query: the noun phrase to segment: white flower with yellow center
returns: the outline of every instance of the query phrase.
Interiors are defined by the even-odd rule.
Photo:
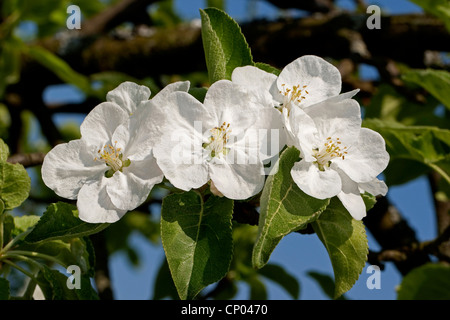
[[[233,72],[232,77],[233,82],[256,90],[265,99],[272,100],[274,106],[278,108],[282,113],[288,140],[288,144],[292,144],[293,135],[289,119],[292,108],[307,108],[312,107],[316,104],[333,97],[339,97],[339,99],[345,99],[350,98],[356,94],[359,90],[354,90],[350,92],[339,95],[341,91],[341,76],[339,70],[334,66],[322,58],[311,55],[306,55],[295,60],[284,67],[278,76],[260,69],[252,66],[248,66],[236,68]]]
[[[155,144],[153,151],[158,164],[167,179],[176,187],[186,191],[199,188],[209,182],[213,193],[232,199],[246,199],[261,191],[265,180],[262,160],[265,156],[261,154],[261,141],[264,136],[265,131],[271,128],[279,128],[281,121],[280,113],[270,105],[263,107],[248,90],[227,80],[222,80],[215,83],[208,89],[203,104],[187,93],[179,92],[171,94],[166,101],[165,108],[161,108],[160,112],[164,114],[166,121],[161,127],[162,132],[160,141]]]
[[[389,155],[386,150],[384,139],[375,131],[361,127],[360,105],[354,99],[340,99],[332,98],[317,104],[313,108],[292,110],[290,121],[291,127],[295,135],[294,145],[300,150],[302,159],[294,165],[291,171],[292,178],[302,191],[315,198],[325,199],[337,196],[346,208],[354,218],[360,220],[366,215],[366,209],[360,193],[366,191],[374,195],[386,194],[387,188],[384,182],[378,180],[377,176],[385,169],[389,161]]]
[[[82,138],[55,146],[45,157],[42,168],[42,177],[45,184],[61,197],[76,200],[80,219],[92,223],[111,223],[117,221],[128,211],[134,209],[144,202],[154,185],[162,181],[163,175],[152,154],[152,145],[157,137],[152,129],[151,123],[157,123],[161,120],[152,116],[152,110],[160,105],[170,93],[179,90],[188,90],[189,83],[182,82],[173,84],[160,91],[152,100],[148,100],[150,93],[150,89],[130,82],[126,82],[107,94],[107,101],[96,106],[86,117],[80,127]]]

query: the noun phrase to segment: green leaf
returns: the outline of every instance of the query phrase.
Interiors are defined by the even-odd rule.
[[[267,292],[265,284],[262,282],[256,274],[253,275],[245,278],[243,280],[249,285],[250,289],[250,300],[266,300],[267,298]]]
[[[14,219],[14,228],[12,232],[12,236],[14,237],[24,232],[30,228],[34,227],[38,222],[40,218],[40,216],[32,215],[26,215],[22,216],[15,216]]]
[[[199,101],[202,103],[203,103],[205,97],[207,92],[207,89],[205,88],[190,88],[189,90],[189,94],[190,94],[194,97]]]
[[[9,154],[9,148],[7,144],[1,139],[0,140],[0,162],[6,162],[8,158]]]
[[[69,84],[73,84],[86,93],[91,93],[91,87],[90,80],[85,76],[79,73],[72,69],[68,63],[43,47],[36,46],[32,46],[27,48],[26,53],[42,65],[50,70],[63,81]]]
[[[391,157],[391,161],[395,159],[401,159],[412,160],[421,163],[438,172],[448,182],[450,182],[450,130],[442,129],[436,127],[426,126],[405,126],[395,122],[381,121],[377,119],[364,120],[363,125],[380,133],[386,141],[386,148]]]
[[[406,183],[415,179],[429,172],[430,168],[424,164],[414,160],[410,160],[402,158],[391,158],[388,166],[383,173],[385,177],[385,182],[388,186],[399,185]]]
[[[448,119],[436,115],[436,109],[439,105],[439,101],[432,97],[421,104],[413,102],[403,95],[399,93],[397,89],[390,85],[386,84],[381,84],[365,109],[365,119],[376,118],[385,121],[396,121],[409,126],[415,125],[436,126],[444,128],[449,125]]]
[[[1,40],[0,63],[0,73],[3,77],[0,77],[0,97],[2,97],[6,88],[8,85],[17,83],[20,79],[21,63],[21,52],[22,44],[21,40],[11,37]]]
[[[361,194],[361,195],[366,207],[366,211],[368,211],[373,208],[373,207],[376,203],[377,202],[376,197],[366,192],[363,194]]]
[[[450,31],[450,2],[447,0],[411,0],[411,1],[420,6],[427,12],[436,16],[442,20],[445,24],[448,31]]]
[[[206,2],[206,6],[210,8],[211,7],[213,7],[221,10],[225,10],[225,5],[224,1],[226,0],[207,0]]]
[[[439,70],[428,69],[424,70],[411,70],[407,72],[403,75],[403,80],[414,83],[420,86],[426,90],[431,94],[443,104],[450,110],[450,73],[443,70]],[[449,11],[450,13],[450,6]],[[450,20],[450,14],[449,17]]]
[[[151,11],[150,14],[152,22],[155,26],[162,27],[172,27],[176,25],[182,21],[181,19],[175,11],[174,6],[174,0],[166,0],[164,1],[158,1],[156,9]]]
[[[0,223],[2,219],[3,221],[2,220],[3,226],[3,244],[5,244],[9,242],[12,239],[14,230],[15,229],[14,222],[14,217],[9,214],[5,214],[3,215],[4,216],[0,215]]]
[[[429,263],[414,269],[405,276],[402,281],[397,292],[397,300],[450,300],[450,267],[442,264],[434,263]]]
[[[368,251],[368,243],[363,222],[353,219],[337,197],[334,197],[327,208],[312,225],[314,230],[325,247],[329,255],[333,268],[335,279],[335,285],[334,298],[338,298],[344,293],[350,290],[359,277],[366,263]]]
[[[259,270],[259,273],[265,277],[275,282],[285,289],[292,297],[294,299],[298,299],[300,292],[300,287],[299,283],[295,277],[290,274],[283,268],[277,265],[271,264],[266,264],[263,268]]]
[[[233,201],[229,199],[210,196],[204,204],[200,193],[192,191],[186,193],[169,195],[163,199],[161,214],[161,238],[171,273],[179,295],[181,299],[192,299],[206,286],[219,280],[228,272],[232,255],[232,243],[231,220],[233,209]]]
[[[3,202],[6,210],[12,209],[22,204],[28,197],[31,186],[31,180],[27,172],[24,167],[20,164],[13,164],[5,162],[0,162],[0,198]]]
[[[334,281],[331,276],[323,274],[313,271],[309,271],[307,274],[317,282],[325,294],[327,296],[331,299],[334,299],[335,285]],[[346,296],[342,295],[336,300],[346,300]]]
[[[300,152],[294,147],[287,148],[280,156],[279,163],[278,172],[268,177],[261,196],[261,203],[258,230],[258,236],[253,249],[252,260],[254,267],[261,268],[267,263],[272,252],[283,237],[292,232],[306,227],[308,223],[314,221],[327,206],[330,199],[323,200],[312,198],[301,191],[293,180],[290,173],[291,169],[296,161],[298,161]]]
[[[243,34],[238,24],[231,17],[221,10],[213,8],[210,8],[200,11],[202,23],[202,38],[209,78],[211,83],[223,79],[231,80],[231,74],[236,67],[248,65],[253,65],[253,61],[250,49]]]
[[[163,259],[162,263],[157,274],[154,287],[153,300],[160,300],[168,297],[175,300],[179,299],[177,291],[175,285],[171,276],[169,267],[166,259]]]
[[[4,278],[0,278],[0,301],[3,300],[9,300],[10,292],[10,285],[8,280]]]
[[[25,238],[25,241],[33,243],[45,240],[51,240],[60,239],[65,240],[93,234],[101,231],[110,225],[106,223],[88,223],[79,219],[77,210],[75,206],[62,202],[58,202],[49,205],[32,232]]]
[[[71,265],[76,265],[80,268],[82,273],[90,276],[94,276],[94,268],[95,260],[93,246],[89,238],[87,237],[80,238],[76,238],[65,241],[61,240],[51,240],[34,243],[21,242],[15,250],[11,250],[11,252],[19,252],[19,254],[24,254],[24,251],[28,251],[33,258],[46,260],[47,258],[40,257],[40,254],[52,257],[53,261],[65,268]]]
[[[282,71],[268,64],[259,62],[255,62],[257,63],[254,63],[254,66],[259,68],[260,69],[269,73],[275,74],[278,77],[281,72]]]
[[[98,296],[96,292],[92,287],[89,277],[84,275],[80,276],[80,289],[70,289],[67,285],[68,277],[56,270],[51,269],[44,265],[42,269],[39,273],[37,278],[38,284],[42,291],[46,300],[99,300]]]

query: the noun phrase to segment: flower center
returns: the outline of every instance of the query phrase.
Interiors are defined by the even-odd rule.
[[[347,147],[343,146],[339,138],[333,139],[329,136],[326,141],[322,147],[313,149],[313,155],[316,159],[316,162],[318,166],[320,171],[324,171],[325,167],[329,167],[331,164],[331,160],[337,158],[341,158],[344,160],[347,153]]]
[[[203,143],[202,147],[209,152],[211,157],[213,158],[221,154],[226,155],[228,152],[229,148],[226,148],[226,144],[229,138],[229,134],[231,133],[230,124],[223,121],[223,124],[219,127],[215,127],[210,130],[211,134],[210,138],[208,143]]]
[[[284,101],[282,105],[283,108],[287,108],[289,112],[292,104],[299,104],[304,100],[306,99],[306,95],[310,93],[306,90],[307,86],[308,85],[299,86],[301,85],[295,85],[291,88],[287,87],[285,84],[281,84],[282,90],[278,92],[284,96]]]
[[[128,167],[131,163],[130,159],[123,160],[123,155],[120,151],[122,149],[116,147],[117,142],[116,140],[114,146],[110,145],[105,145],[102,150],[98,150],[98,157],[94,158],[95,161],[100,160],[98,161],[102,161],[111,168],[106,173],[106,177],[111,177],[115,172],[120,171],[125,167]]]

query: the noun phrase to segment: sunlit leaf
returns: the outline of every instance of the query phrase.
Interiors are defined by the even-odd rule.
[[[161,214],[161,237],[171,274],[179,295],[181,299],[192,299],[206,286],[219,280],[227,273],[231,262],[232,252],[231,218],[233,210],[233,201],[229,199],[210,196],[205,203],[197,192],[192,191],[186,193],[169,195],[163,199]]]
[[[368,243],[363,222],[355,220],[336,197],[334,197],[327,208],[312,225],[314,230],[325,247],[331,260],[335,278],[335,285],[334,298],[338,298],[344,293],[351,289],[361,273],[366,263],[368,251]]]
[[[258,268],[262,268],[267,263],[272,252],[283,237],[290,233],[299,229],[305,228],[307,224],[317,219],[321,212],[327,207],[329,200],[322,200],[311,197],[302,192],[293,180],[290,172],[295,162],[299,160],[300,152],[295,147],[291,147],[284,150],[279,159],[279,163],[278,172],[268,177],[261,196],[261,204],[258,231],[258,237],[254,246],[253,253],[253,265]]]
[[[24,240],[28,242],[37,242],[45,240],[51,240],[60,239],[65,240],[85,236],[99,232],[110,225],[106,223],[88,223],[83,221],[78,218],[78,214],[76,206],[61,202],[50,204],[39,221],[29,235]]]
[[[424,70],[411,70],[403,75],[403,79],[406,81],[412,82],[424,88],[449,109],[450,109],[450,73],[443,70],[439,70],[428,69]],[[449,20],[450,18],[450,6],[449,8]]]
[[[450,300],[450,267],[442,264],[433,263],[429,263],[414,269],[404,277],[397,291],[397,299],[402,300]]]
[[[202,37],[206,61],[209,77],[211,83],[223,79],[231,79],[232,71],[237,67],[248,65],[253,65],[253,61],[250,49],[243,35],[239,26],[231,17],[221,10],[214,8],[209,8],[200,11],[202,22]]]

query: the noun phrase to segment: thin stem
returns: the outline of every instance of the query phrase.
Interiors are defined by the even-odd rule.
[[[37,281],[34,275],[29,272],[15,263],[9,260],[3,260],[3,262],[10,265],[23,273],[28,276],[31,280],[36,282]]]
[[[18,235],[14,238],[7,244],[6,244],[4,248],[1,248],[0,246],[0,256],[5,253],[10,249],[19,241],[26,237],[33,229],[31,228],[27,230]]]
[[[4,231],[3,220],[4,222],[4,216],[3,212],[0,212],[0,251],[3,247],[3,243]],[[1,207],[0,209],[1,211]]]
[[[3,256],[9,257],[16,256],[27,256],[32,257],[39,258],[56,263],[64,267],[67,267],[67,265],[58,259],[52,256],[44,254],[38,252],[28,251],[16,250],[12,250],[14,251],[10,251]]]
[[[22,297],[22,298],[27,299],[32,299],[34,293],[37,285],[37,282],[32,279],[31,278],[24,293]]]

